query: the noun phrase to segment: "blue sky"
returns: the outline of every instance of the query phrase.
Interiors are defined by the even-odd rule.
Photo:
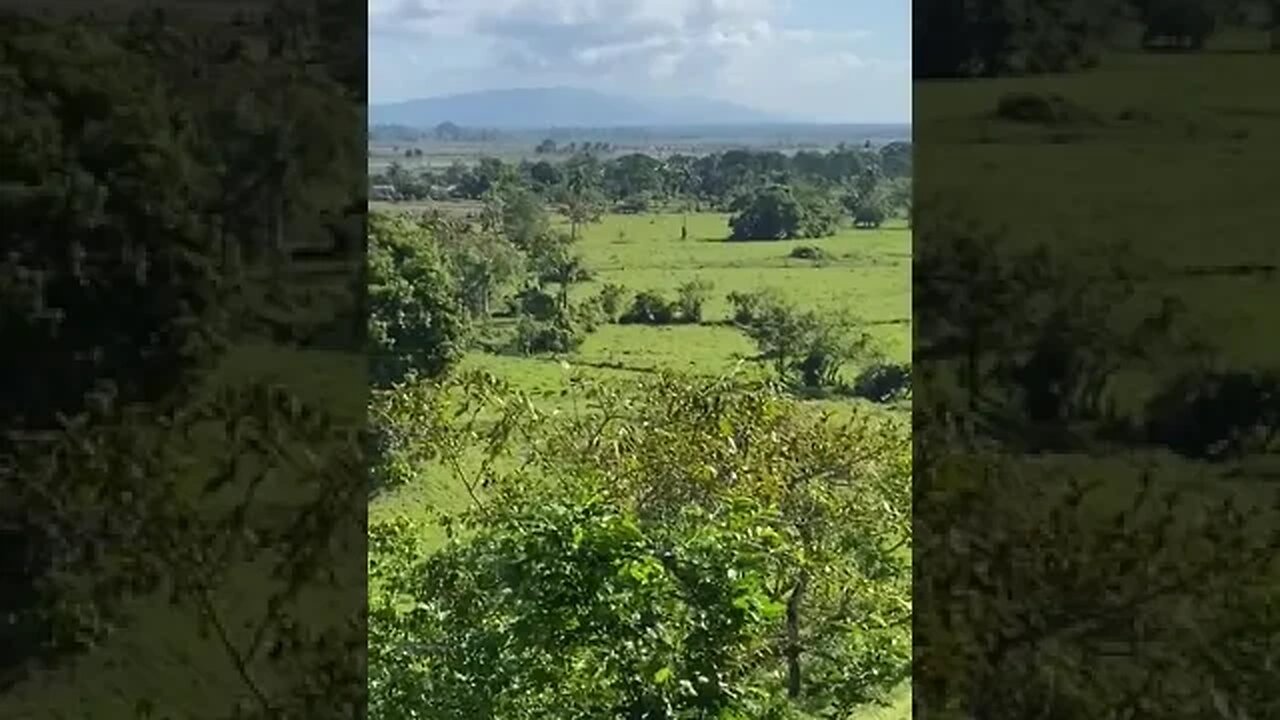
[[[371,101],[382,102],[476,90],[521,87],[573,86],[631,95],[697,95],[724,99],[814,122],[907,122],[910,118],[910,3],[906,0],[370,0],[369,76]]]

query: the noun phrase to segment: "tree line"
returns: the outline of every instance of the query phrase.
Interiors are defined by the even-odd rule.
[[[879,148],[842,146],[825,152],[805,150],[794,153],[738,149],[698,156],[677,154],[661,159],[637,152],[610,159],[602,159],[591,152],[577,152],[562,161],[525,159],[515,164],[488,156],[473,164],[457,162],[445,169],[409,169],[397,163],[369,178],[372,185],[393,185],[405,199],[476,200],[501,183],[519,182],[546,198],[555,198],[571,181],[588,184],[606,200],[624,211],[639,212],[664,204],[694,204],[707,209],[727,209],[742,193],[768,183],[811,185],[828,191],[856,190],[855,184],[871,173],[890,182],[903,182],[912,175],[912,150],[909,142],[892,142]]]
[[[986,0],[971,3],[925,0],[914,5],[913,73],[919,78],[986,77],[1071,71],[1096,66],[1121,29],[1136,25],[1141,27],[1143,48],[1200,50],[1215,32],[1226,25],[1249,26],[1270,32],[1270,50],[1280,50],[1280,4],[1272,0],[1042,0],[1028,3],[1011,0]]]

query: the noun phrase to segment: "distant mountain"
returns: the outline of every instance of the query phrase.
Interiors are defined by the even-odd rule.
[[[678,126],[760,124],[784,123],[787,119],[729,102],[699,98],[636,98],[572,88],[543,88],[483,91],[373,105],[369,106],[369,124],[374,125],[397,125],[427,129],[448,121],[463,127],[483,127],[499,129],[594,127]]]

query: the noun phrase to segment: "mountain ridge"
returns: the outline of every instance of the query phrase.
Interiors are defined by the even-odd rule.
[[[461,126],[499,129],[601,127],[785,124],[795,120],[728,101],[691,97],[676,98],[636,97],[571,87],[542,87],[487,90],[383,103],[372,103],[369,107],[369,124],[429,128],[448,122]]]

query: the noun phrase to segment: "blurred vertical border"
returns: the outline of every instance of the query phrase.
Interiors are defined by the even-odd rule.
[[[1273,2],[1169,0],[1055,0],[959,2],[917,0],[914,11],[916,188],[914,296],[916,495],[914,504],[916,718],[1263,718],[1280,714],[1274,664],[1280,649],[1277,495],[1280,380],[1275,314],[1279,306],[1276,183],[1280,96],[1272,90],[1280,68],[1280,6]]]
[[[0,718],[356,718],[364,714],[366,481],[362,455],[367,386],[364,349],[366,8],[335,0],[214,2],[32,3],[0,9]]]

